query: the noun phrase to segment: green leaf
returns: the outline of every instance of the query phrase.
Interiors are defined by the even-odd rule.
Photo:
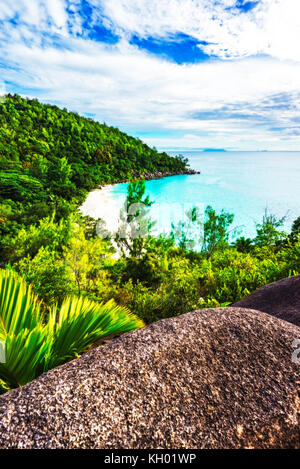
[[[24,385],[34,379],[40,374],[77,356],[84,351],[97,340],[105,336],[125,332],[142,327],[144,323],[130,312],[127,308],[118,306],[112,300],[105,304],[100,304],[81,297],[66,298],[59,311],[53,307],[45,324],[42,319],[37,299],[21,277],[11,270],[5,270],[0,270],[0,339],[5,345],[6,352],[5,363],[0,363],[0,393],[16,387]]]

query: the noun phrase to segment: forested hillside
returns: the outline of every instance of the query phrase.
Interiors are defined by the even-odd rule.
[[[46,193],[48,188],[53,194],[62,195],[68,199],[77,194],[77,189],[84,189],[89,190],[99,183],[106,183],[119,181],[131,177],[132,172],[171,171],[183,170],[186,166],[180,157],[176,158],[171,157],[165,153],[161,153],[151,148],[138,139],[131,137],[115,128],[94,121],[51,105],[44,105],[35,100],[24,99],[17,95],[8,95],[0,107],[0,142],[1,170],[5,172],[4,181],[8,178],[6,169],[10,168],[11,179],[7,180],[7,185],[1,187],[1,195],[7,197],[13,191],[15,199],[21,200],[25,199],[30,186],[33,192],[41,190],[41,184]]]
[[[57,108],[9,95],[0,106],[0,343],[5,343],[8,361],[0,366],[0,394],[30,381],[40,374],[80,354],[101,337],[130,330],[163,318],[176,316],[196,309],[224,306],[234,303],[265,284],[300,273],[300,216],[295,220],[290,233],[282,231],[284,218],[279,220],[266,211],[261,223],[256,223],[256,235],[254,239],[237,238],[231,243],[234,214],[222,211],[218,214],[212,206],[205,207],[204,218],[198,206],[188,211],[186,220],[170,227],[170,234],[154,236],[151,230],[156,220],[151,220],[148,210],[155,201],[149,199],[144,178],[128,184],[127,205],[143,204],[136,214],[121,212],[120,233],[116,233],[113,239],[98,237],[97,222],[79,213],[78,206],[89,190],[102,183],[130,179],[133,172],[174,172],[185,170],[185,161],[151,149],[140,141],[126,135],[118,130]],[[147,236],[133,236],[133,226],[138,234],[147,229]]]
[[[0,231],[2,250],[4,237],[15,233],[20,226],[35,223],[55,210],[57,219],[68,215],[82,202],[88,191],[104,183],[117,182],[126,179],[131,179],[133,172],[172,172],[181,171],[186,168],[186,162],[179,157],[175,158],[152,149],[141,141],[129,136],[115,128],[58,108],[57,106],[42,104],[36,100],[24,99],[17,95],[8,95],[0,105]]]

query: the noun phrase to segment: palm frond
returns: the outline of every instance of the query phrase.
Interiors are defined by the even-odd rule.
[[[60,309],[53,308],[50,312],[47,322],[43,322],[37,298],[32,292],[31,287],[27,286],[24,280],[11,270],[0,270],[0,339],[5,345],[5,363],[0,363],[0,393],[25,384],[35,378],[40,374],[77,356],[102,337],[129,331],[143,327],[144,323],[126,308],[119,306],[112,300],[104,304],[95,302],[83,297],[70,297],[65,300]]]
[[[37,298],[33,295],[31,287],[26,285],[25,281],[12,270],[0,270],[0,334],[5,336],[8,334],[18,334],[21,330],[35,328],[40,321],[40,312],[37,302]]]
[[[143,327],[144,323],[126,308],[118,306],[112,299],[105,304],[95,302],[83,297],[69,297],[64,302],[59,311],[55,311],[49,321],[49,333],[53,338],[53,343],[52,352],[48,366],[51,368],[81,353],[96,341],[105,336],[126,332]]]
[[[46,339],[46,329],[42,322],[39,307],[37,303],[37,299],[33,294],[31,288],[26,285],[25,281],[14,272],[10,270],[0,270],[0,339],[5,345],[6,359],[5,363],[0,363],[0,379],[4,381],[7,387],[11,388],[25,384],[36,377],[38,368],[44,370],[44,358],[45,350],[48,346]]]

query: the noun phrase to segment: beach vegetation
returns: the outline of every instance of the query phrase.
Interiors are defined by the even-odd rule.
[[[228,306],[264,285],[300,273],[300,216],[294,221],[289,234],[282,229],[284,219],[278,219],[267,211],[256,225],[256,234],[251,240],[233,231],[234,214],[209,206],[202,210],[198,207],[190,208],[184,221],[171,225],[169,234],[153,236],[154,222],[148,213],[154,201],[149,199],[144,178],[136,179],[135,173],[177,171],[187,168],[187,161],[181,156],[174,158],[155,150],[114,128],[49,105],[10,95],[0,105],[0,270],[0,343],[6,343],[7,363],[0,363],[0,386],[3,392],[26,383],[45,371],[81,354],[103,336],[125,332],[161,319],[180,315],[196,309]],[[120,229],[115,236],[102,236],[105,225],[103,221],[82,216],[78,209],[89,191],[100,185],[125,180],[130,180],[126,202],[120,214]]]

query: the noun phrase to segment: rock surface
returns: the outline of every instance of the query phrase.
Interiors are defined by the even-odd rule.
[[[139,178],[143,178],[146,180],[158,179],[170,176],[181,175],[197,175],[201,174],[201,172],[193,170],[194,169],[187,169],[183,170],[168,172],[162,172],[158,171],[151,173],[133,173],[133,176],[139,179]]]
[[[128,180],[127,178],[121,179],[117,182],[114,184],[125,183],[129,182],[133,179],[141,179],[148,180],[159,179],[172,176],[185,175],[200,175],[201,173],[202,172],[191,169],[188,168],[184,170],[172,171],[164,171],[166,172],[156,171],[151,173],[143,172],[144,173],[137,172],[133,172],[132,175],[132,179]],[[115,185],[113,184],[108,184],[111,185]],[[98,187],[101,188],[102,186]]]
[[[143,329],[126,334],[106,345],[90,351],[80,358],[51,371],[21,389],[15,390],[0,398],[0,448],[156,448],[299,448],[299,365],[292,362],[293,340],[300,337],[300,328],[260,312],[238,308],[220,308],[192,312],[183,316],[161,321]]]
[[[237,307],[254,309],[265,312],[279,318],[292,323],[300,327],[300,275],[281,280],[264,286],[245,298],[231,306]]]

